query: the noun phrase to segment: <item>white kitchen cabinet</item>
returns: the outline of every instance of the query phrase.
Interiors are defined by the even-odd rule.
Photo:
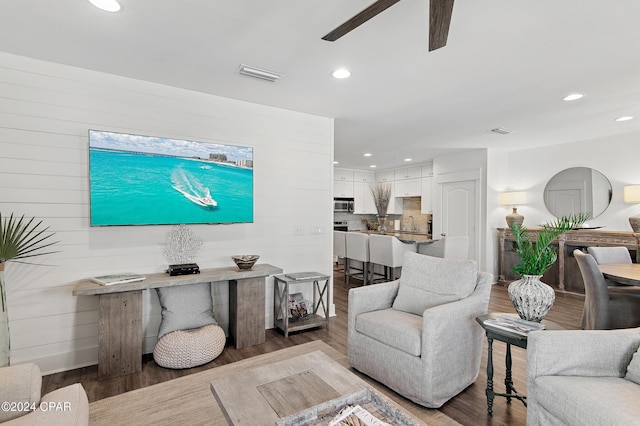
[[[385,171],[383,172],[379,172],[375,173],[375,181],[378,182],[387,182],[392,183],[394,180],[394,171]]]
[[[354,214],[375,214],[377,213],[371,190],[370,188],[371,184],[366,182],[353,182],[354,202]]]
[[[354,183],[351,181],[347,181],[336,180],[334,183],[334,197],[346,198],[350,198],[354,197]]]
[[[344,181],[353,182],[354,178],[354,172],[349,170],[339,169],[334,169],[334,181]]]
[[[414,179],[418,179],[422,177],[422,167],[409,167],[411,168],[406,168],[395,170],[394,180],[399,181],[397,180]]]
[[[373,172],[367,172],[355,171],[354,173],[353,180],[354,182],[358,182],[371,183],[375,182],[375,173]]]
[[[433,176],[433,164],[429,164],[422,166],[422,177],[428,177]]]
[[[398,180],[394,182],[395,190],[395,197],[416,197],[421,196],[421,178],[411,179]]]
[[[391,196],[387,212],[387,214],[402,214],[403,208],[403,203],[401,198],[396,198],[395,191],[395,185],[391,184]]]
[[[433,177],[422,177],[421,194],[421,214],[432,214],[433,210],[432,203],[432,185]]]

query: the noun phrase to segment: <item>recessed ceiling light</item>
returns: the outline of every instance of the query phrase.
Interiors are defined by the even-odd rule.
[[[404,160],[405,162],[409,162],[413,160],[410,158],[405,158]]]
[[[333,77],[339,79],[344,79],[350,77],[351,74],[349,70],[345,69],[336,69],[332,74]]]
[[[368,167],[372,168],[376,168],[378,166],[374,165],[371,165]]]
[[[333,161],[333,164],[339,164],[339,162],[337,161]]]
[[[563,98],[564,101],[572,101],[580,99],[585,95],[578,93],[574,93],[568,95]]]
[[[615,119],[616,122],[620,122],[627,121],[634,119],[634,117],[632,116],[622,116],[620,117]]]
[[[370,153],[366,153],[365,152],[364,157],[370,157],[373,155]]]
[[[94,6],[102,10],[110,12],[116,12],[120,10],[121,8],[120,4],[115,0],[89,0]]]

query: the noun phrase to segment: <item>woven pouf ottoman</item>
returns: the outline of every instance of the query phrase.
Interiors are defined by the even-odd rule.
[[[174,369],[181,369],[195,367],[209,362],[216,358],[223,351],[226,341],[225,333],[222,328],[217,325],[208,325],[196,329],[188,330],[179,330],[166,334],[159,339],[154,349],[153,354],[154,359],[157,364],[162,367]]]

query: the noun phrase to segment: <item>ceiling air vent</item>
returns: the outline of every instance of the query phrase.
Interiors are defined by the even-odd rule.
[[[498,128],[491,129],[490,131],[497,134],[501,134],[503,135],[512,133],[512,130],[507,129],[502,127],[498,127]]]
[[[282,75],[278,73],[271,71],[250,66],[249,65],[241,64],[238,70],[239,74],[263,80],[273,82],[277,81]]]

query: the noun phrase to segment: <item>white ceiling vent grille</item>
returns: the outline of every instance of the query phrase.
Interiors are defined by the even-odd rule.
[[[512,133],[512,130],[507,129],[502,127],[498,127],[490,130],[492,133],[501,134],[503,135]]]
[[[239,74],[267,81],[274,82],[283,76],[276,72],[263,69],[243,64],[241,64],[238,70]]]

